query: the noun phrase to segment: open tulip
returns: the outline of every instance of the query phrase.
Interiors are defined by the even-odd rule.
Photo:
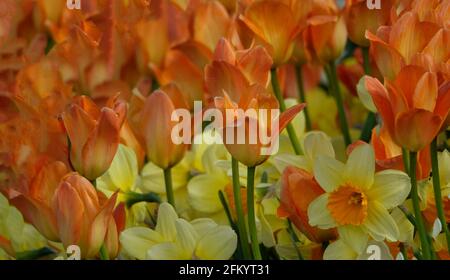
[[[450,107],[450,88],[444,84],[440,87],[438,86],[437,77],[435,73],[428,72],[423,68],[416,66],[406,66],[400,72],[393,82],[386,81],[386,86],[383,86],[376,78],[366,78],[366,87],[371,95],[375,105],[383,120],[384,124],[393,140],[398,146],[403,147],[411,151],[418,151],[429,145],[441,129],[447,117]]]
[[[102,175],[109,167],[117,150],[120,139],[120,131],[126,115],[126,104],[122,101],[115,101],[115,97],[109,100],[107,106],[100,109],[92,100],[85,96],[78,96],[63,114],[62,118],[70,143],[70,160],[74,169],[89,180],[93,180]]]
[[[65,176],[57,188],[53,198],[53,207],[55,211],[58,231],[61,240],[64,246],[77,245],[81,248],[81,256],[84,258],[94,258],[99,252],[104,243],[110,258],[115,257],[118,251],[118,231],[120,223],[116,223],[114,216],[114,209],[117,196],[117,192],[107,200],[101,193],[97,193],[95,189],[89,181],[85,178],[76,173],[70,173]]]
[[[294,14],[290,7],[282,2],[265,0],[263,1],[255,1],[248,7],[241,19],[253,32],[260,43],[264,45],[272,57],[273,61],[276,66],[284,64],[290,59],[293,52],[295,40],[301,29],[301,27],[295,19]]]
[[[183,157],[186,150],[186,144],[175,144],[171,139],[172,130],[177,123],[171,119],[172,114],[176,109],[172,101],[166,93],[160,90],[157,90],[147,97],[142,114],[141,123],[142,131],[144,136],[147,154],[148,158],[156,165],[163,169],[171,168],[179,162]]]

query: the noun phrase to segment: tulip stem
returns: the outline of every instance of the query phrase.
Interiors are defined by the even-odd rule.
[[[306,96],[303,77],[302,65],[296,65],[295,69],[296,69],[298,87],[299,99],[300,103],[307,103],[306,100]],[[309,111],[307,107],[307,105],[303,110],[305,118],[306,131],[310,131],[312,129],[311,120],[309,115]]]
[[[446,237],[448,252],[450,252],[450,233],[447,224],[444,209],[442,202],[442,197],[440,179],[439,168],[437,154],[437,136],[432,142],[430,148],[432,171],[433,185],[435,200],[438,216],[442,225]]]
[[[164,170],[164,174],[165,186],[166,194],[168,203],[171,204],[176,210],[175,205],[175,201],[174,196],[172,183],[171,168],[168,168]]]
[[[417,152],[409,152],[410,165],[410,169],[411,187],[411,196],[414,210],[416,225],[417,230],[418,230],[421,243],[422,253],[423,257],[427,260],[431,259],[430,250],[430,246],[429,246],[427,234],[424,222],[420,208],[420,207],[417,182],[416,175],[417,156]]]
[[[251,256],[248,245],[248,238],[243,207],[241,193],[241,185],[239,179],[239,165],[238,161],[234,158],[232,158],[232,169],[233,189],[234,201],[236,212],[236,216],[239,238],[244,259],[249,260]]]
[[[257,235],[256,220],[255,214],[254,195],[254,183],[255,173],[256,167],[248,167],[247,172],[247,198],[248,218],[249,232],[250,230],[251,245],[253,256],[256,260],[263,260],[260,252],[259,243]]]
[[[361,133],[360,140],[361,140],[368,143],[370,140],[371,136],[371,132],[373,128],[376,124],[376,114],[372,112],[369,112],[368,114]],[[371,68],[370,63],[369,48],[367,47],[363,47],[362,49],[363,59],[363,63],[364,71],[366,75],[371,75]]]
[[[334,95],[337,106],[341,129],[346,147],[352,143],[347,119],[345,111],[342,97],[339,86],[336,70],[336,65],[334,61],[331,61],[327,67],[328,69],[326,72],[331,89]]]
[[[279,103],[280,109],[282,113],[286,110],[286,107],[284,99],[282,95],[278,79],[277,74],[276,68],[272,68],[271,71],[271,81],[273,90],[276,97]],[[289,123],[286,128],[293,148],[295,153],[299,155],[303,154],[300,143],[297,136],[293,126],[292,123]]]

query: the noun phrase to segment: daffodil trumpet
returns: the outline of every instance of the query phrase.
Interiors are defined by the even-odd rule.
[[[239,179],[239,162],[232,156],[232,169],[233,191],[233,195],[235,204],[236,212],[237,225],[238,229],[239,239],[244,259],[250,259],[251,257],[248,245],[248,238],[243,207],[241,193],[240,188],[241,190],[241,185]]]
[[[248,222],[251,241],[251,246],[254,259],[258,260],[262,260],[257,233],[256,222],[254,202],[254,183],[256,167],[248,167],[247,172],[247,198],[248,218]]]
[[[302,65],[300,64],[295,66],[296,73],[297,79],[297,83],[299,98],[299,102],[302,103],[307,103],[304,83],[303,76]],[[305,123],[306,127],[306,131],[310,131],[312,129],[311,120],[308,110],[307,105],[304,109]]]
[[[272,68],[271,71],[271,81],[273,90],[276,97],[279,103],[280,108],[281,112],[282,112],[286,111],[286,107],[284,99],[282,95],[277,75],[277,71],[276,68]],[[293,126],[289,123],[286,128],[293,148],[295,153],[299,155],[303,154],[300,143],[297,136]]]
[[[410,162],[409,164],[410,170],[409,175],[411,179],[411,196],[414,210],[415,220],[415,224],[419,234],[421,245],[422,255],[425,260],[431,260],[431,254],[428,236],[425,226],[420,207],[418,190],[416,174],[417,156],[417,152],[409,152],[409,158]]]
[[[337,105],[340,124],[340,126],[344,139],[345,145],[347,146],[351,144],[352,142],[350,134],[349,129],[348,123],[342,98],[341,92],[339,86],[336,70],[336,65],[334,61],[331,61],[326,67],[326,74],[329,82],[330,88],[334,96]]]
[[[450,233],[448,228],[442,201],[441,185],[440,178],[438,161],[437,152],[437,136],[432,142],[430,146],[430,151],[432,168],[433,188],[436,206],[438,217],[442,225],[443,229],[447,242],[447,248],[450,253]]]

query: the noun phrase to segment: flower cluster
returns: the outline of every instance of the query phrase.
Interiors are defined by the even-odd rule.
[[[0,0],[0,259],[68,259],[74,247],[81,259],[217,260],[326,259],[450,259],[450,113],[450,0],[389,0],[376,7],[364,0],[80,0],[74,5],[65,0]]]

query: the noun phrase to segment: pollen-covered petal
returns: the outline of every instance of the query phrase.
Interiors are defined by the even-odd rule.
[[[399,231],[397,226],[394,220],[385,207],[379,202],[375,201],[370,201],[368,209],[368,215],[366,220],[365,225],[369,232],[369,233],[375,240],[380,241],[386,237],[389,241],[394,241],[398,240],[399,235]],[[382,239],[379,238],[382,237]]]
[[[328,199],[328,194],[326,193],[320,196],[310,203],[308,208],[308,212],[309,224],[312,226],[318,226],[319,228],[326,229],[335,227],[336,223],[330,213],[327,207]]]
[[[390,209],[399,205],[404,202],[410,192],[411,186],[410,180],[409,176],[405,173],[401,171],[395,170],[387,170],[378,172],[375,176],[373,187],[366,192],[368,196],[370,201],[376,201],[382,204],[385,208]]]
[[[344,183],[343,176],[345,168],[345,165],[341,162],[333,158],[325,156],[319,156],[314,163],[314,174],[315,178],[320,185],[326,192],[330,192],[334,191],[337,187],[342,185]]]
[[[375,168],[375,157],[373,149],[371,145],[367,144],[362,144],[355,148],[350,155],[345,168],[345,176],[346,182],[356,187],[366,190],[372,186],[374,178]]]

